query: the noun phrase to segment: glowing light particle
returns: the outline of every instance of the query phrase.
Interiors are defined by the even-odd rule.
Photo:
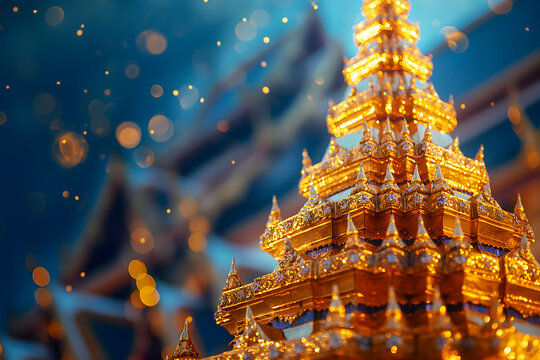
[[[221,41],[217,41],[217,46],[220,47],[221,45]]]
[[[288,18],[287,17],[283,17],[282,20],[283,23],[287,23],[288,22]]]
[[[130,149],[136,147],[139,143],[141,139],[141,131],[139,126],[135,122],[127,121],[122,123],[117,127],[116,132],[116,137],[119,144],[125,148]]]
[[[37,267],[33,270],[32,275],[32,277],[35,284],[41,287],[43,287],[49,284],[50,280],[50,276],[48,271],[43,267]]]
[[[228,122],[224,120],[220,120],[217,125],[217,127],[218,131],[223,132],[223,133],[228,131],[229,129],[229,124]]]
[[[179,95],[179,91],[177,90],[173,90],[173,94],[174,96],[178,96]]]
[[[131,260],[128,266],[128,271],[131,277],[136,280],[147,273],[147,269],[144,263],[140,260]]]
[[[157,84],[153,84],[150,90],[151,94],[154,98],[158,98],[162,96],[164,92],[163,87]]]
[[[135,64],[130,64],[125,67],[125,71],[124,72],[126,77],[133,79],[139,76],[140,70],[140,68]]]
[[[63,21],[64,17],[64,12],[62,8],[58,6],[51,6],[47,11],[45,15],[45,19],[46,23],[50,26],[58,26]]]
[[[85,272],[81,272],[80,275],[81,278],[84,278],[86,276]]]
[[[18,6],[14,6],[12,9],[14,13],[17,13],[19,11],[19,7]]]
[[[172,121],[167,117],[163,115],[159,114],[152,117],[149,122],[148,127],[148,131],[152,139],[158,142],[165,142],[169,140],[173,136],[174,132],[174,125]]]
[[[64,198],[68,198],[70,194],[69,191],[65,190],[66,191],[63,191],[62,195]]]
[[[265,43],[269,43],[270,42],[270,38],[267,36],[266,35],[263,39],[264,44]]]
[[[67,292],[71,292],[73,288],[72,289],[72,285],[69,284],[65,286],[65,288]]]
[[[265,61],[261,61],[260,65],[262,65],[260,66],[264,68],[267,67],[267,62]]]
[[[264,86],[262,89],[262,91],[264,94],[268,94],[270,91],[269,87],[268,86]]]
[[[79,29],[76,31],[76,35],[80,37],[81,36],[83,35],[83,30]]]

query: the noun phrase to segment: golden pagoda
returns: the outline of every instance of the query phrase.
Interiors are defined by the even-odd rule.
[[[466,158],[449,134],[457,124],[453,103],[441,101],[429,79],[432,69],[431,58],[420,53],[415,44],[419,37],[418,26],[407,20],[410,5],[407,0],[364,0],[362,11],[366,20],[355,27],[354,37],[359,49],[358,55],[345,62],[343,74],[351,90],[345,101],[330,106],[327,117],[330,144],[321,162],[314,164],[304,149],[299,190],[308,200],[296,215],[283,220],[276,198],[260,243],[261,249],[274,256],[278,263],[274,271],[244,284],[238,274],[234,260],[215,315],[216,322],[235,336],[230,350],[209,359],[540,359],[540,267],[528,247],[534,236],[519,198],[513,214],[503,210],[492,196],[481,148],[475,159]],[[178,346],[194,350],[174,353],[174,359],[198,357],[191,340],[183,336]]]

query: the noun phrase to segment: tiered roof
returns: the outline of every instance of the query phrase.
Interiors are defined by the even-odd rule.
[[[446,134],[455,127],[455,113],[452,104],[441,102],[431,84],[416,89],[416,82],[428,81],[432,63],[415,48],[419,30],[406,19],[410,4],[405,0],[364,0],[363,12],[367,20],[356,27],[355,38],[360,49],[358,56],[346,62],[344,76],[353,90],[344,102],[330,108],[327,121],[331,136],[328,149],[321,162],[314,164],[305,149],[302,154],[303,167],[299,190],[308,199],[296,215],[283,220],[276,198],[260,243],[262,249],[275,257],[278,263],[274,271],[243,285],[236,268],[232,269],[219,302],[215,320],[235,337],[233,350],[213,358],[271,358],[417,358],[434,359],[476,356],[514,358],[518,355],[540,356],[538,332],[540,321],[540,267],[527,247],[535,238],[519,198],[513,214],[503,210],[492,196],[481,149],[475,159],[466,158],[459,149],[459,142]],[[360,81],[367,81],[368,90],[357,90]]]

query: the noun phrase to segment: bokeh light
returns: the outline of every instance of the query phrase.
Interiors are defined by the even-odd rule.
[[[199,232],[195,232],[190,235],[188,239],[188,244],[191,250],[195,252],[199,252],[204,251],[207,245],[207,241],[205,235]]]
[[[159,293],[155,288],[150,292],[141,292],[140,294],[140,298],[143,304],[149,307],[153,307],[159,303],[160,297]]]
[[[33,280],[38,286],[43,287],[48,285],[50,281],[50,276],[48,271],[43,267],[36,267],[32,272],[32,276]]]
[[[267,26],[270,22],[270,16],[267,11],[266,11],[262,9],[258,9],[254,11],[253,11],[251,15],[250,16],[250,22],[254,24],[257,28],[262,28]]]
[[[148,229],[144,228],[136,228],[131,234],[130,243],[134,251],[140,254],[145,254],[149,252],[153,249],[154,243],[154,238],[152,234]]]
[[[136,285],[139,290],[139,291],[147,293],[151,291],[149,288],[155,289],[156,285],[154,278],[150,275],[148,274],[141,274],[136,280]]]
[[[130,149],[136,147],[140,143],[141,137],[141,132],[140,128],[136,123],[129,121],[125,121],[118,126],[116,130],[116,137],[119,144],[125,148]]]
[[[34,292],[34,296],[36,303],[42,307],[47,307],[51,305],[52,301],[52,296],[50,292],[47,288],[41,287]]]
[[[142,303],[140,296],[140,292],[137,290],[136,290],[131,293],[130,298],[131,304],[136,308],[138,309],[142,309],[146,306]]]
[[[170,119],[163,115],[159,114],[152,117],[149,122],[148,127],[148,133],[152,139],[158,142],[165,142],[169,140],[173,136],[174,132],[174,125]]]
[[[152,96],[156,98],[158,98],[162,96],[164,92],[162,86],[161,86],[157,84],[152,85],[152,86],[150,91]]]
[[[70,132],[64,132],[57,136],[52,146],[51,150],[53,157],[58,164],[66,168],[71,168],[77,165],[86,159],[88,148],[87,143],[83,136],[77,133],[69,131]]]
[[[141,168],[145,168],[149,167],[153,165],[155,159],[155,155],[153,150],[148,147],[143,146],[136,148],[133,154],[133,158],[137,165],[141,167]]]
[[[196,200],[192,198],[185,198],[180,202],[179,207],[179,211],[182,216],[187,219],[191,219],[195,217],[197,215],[198,209],[198,204]]]
[[[166,37],[161,33],[157,31],[153,30],[145,30],[138,35],[136,42],[138,48],[141,52],[150,54],[155,55],[159,55],[163,53],[167,48],[168,43]]]
[[[509,13],[512,9],[513,1],[511,0],[488,0],[488,4],[490,8],[494,13],[499,14],[504,14]]]
[[[56,26],[60,24],[64,19],[64,12],[62,8],[58,6],[53,6],[49,8],[45,14],[45,19],[46,23],[50,26]]]
[[[131,260],[128,266],[128,271],[131,277],[136,280],[140,277],[146,274],[147,274],[147,269],[144,263],[140,260]]]
[[[192,233],[196,232],[200,232],[201,233],[206,234],[210,232],[211,226],[210,222],[205,216],[199,215],[190,220],[189,224],[189,228]]]
[[[450,50],[456,53],[463,53],[468,49],[469,43],[468,37],[463,33],[456,28],[452,26],[446,26],[441,29],[441,32],[444,36],[448,46]]]
[[[189,85],[181,88],[179,92],[179,101],[182,108],[186,110],[191,108],[199,99],[199,92],[197,88],[191,85]]]
[[[235,30],[235,34],[237,38],[241,41],[247,42],[252,40],[256,37],[257,33],[257,28],[255,24],[253,22],[249,21],[244,21],[242,20],[236,25]]]
[[[124,72],[126,77],[131,78],[129,79],[134,79],[138,77],[140,73],[140,69],[138,65],[136,64],[128,64],[125,68]]]
[[[56,321],[52,321],[48,326],[48,332],[51,337],[56,340],[61,340],[64,338],[65,334],[64,328],[60,322]]]

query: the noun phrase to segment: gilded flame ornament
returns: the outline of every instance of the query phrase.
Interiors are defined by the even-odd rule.
[[[354,39],[359,48],[358,54],[345,62],[343,74],[352,91],[343,102],[331,105],[326,118],[331,142],[320,163],[313,163],[305,149],[302,154],[302,167],[299,191],[308,200],[296,215],[283,219],[275,198],[265,230],[260,239],[261,249],[274,256],[278,263],[274,271],[243,284],[233,263],[215,315],[216,322],[227,329],[235,338],[232,349],[209,359],[540,359],[540,266],[528,247],[535,238],[518,195],[514,213],[503,210],[492,196],[481,148],[474,159],[467,158],[449,134],[457,124],[453,101],[442,102],[429,80],[432,70],[431,57],[422,55],[416,46],[419,35],[418,26],[407,19],[410,5],[408,0],[364,0],[362,10],[366,20],[355,27]],[[173,359],[193,357],[195,350],[185,356],[175,354]]]

